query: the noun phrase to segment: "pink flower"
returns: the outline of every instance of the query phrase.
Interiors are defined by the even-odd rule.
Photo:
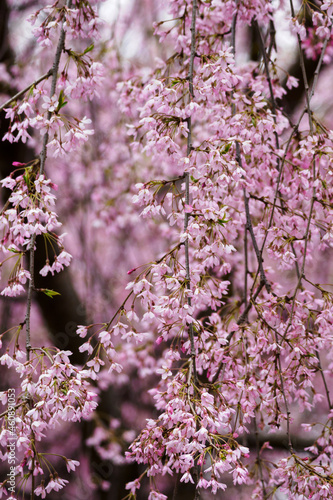
[[[0,181],[3,187],[6,187],[12,190],[13,190],[16,185],[16,180],[9,176],[5,178]]]
[[[67,252],[63,250],[57,257],[57,259],[59,263],[64,265],[65,266],[69,266],[70,262],[71,262],[72,256]]]
[[[29,280],[31,279],[30,272],[21,268],[17,275],[17,278],[21,284],[25,284],[27,280]]]
[[[34,491],[37,496],[41,496],[42,499],[46,498],[46,491],[44,485],[44,481],[43,479],[41,483]]]
[[[42,276],[46,276],[49,272],[53,275],[54,275],[54,273],[53,269],[49,264],[48,262],[39,272]]]
[[[245,483],[248,477],[248,471],[245,469],[240,467],[236,467],[232,473],[233,475],[233,480],[234,484],[241,484]]]
[[[201,475],[200,478],[198,482],[197,488],[202,488],[207,489],[209,486],[209,482],[205,479],[204,478],[201,473]]]
[[[286,84],[287,88],[290,89],[294,87],[298,87],[299,83],[299,81],[294,77],[290,75],[288,75],[288,78]]]
[[[84,326],[78,326],[76,332],[81,338],[85,338],[88,332],[88,327]]]
[[[87,362],[87,366],[91,367],[93,368],[95,372],[99,372],[101,366],[104,366],[105,364],[102,360],[98,358],[94,358],[94,359]]]
[[[208,485],[211,489],[213,494],[215,495],[216,494],[218,489],[220,489],[225,490],[227,487],[227,485],[216,480],[216,478],[212,478],[208,483]]]
[[[167,496],[159,492],[155,491],[151,491],[148,497],[148,500],[167,500]]]
[[[135,480],[131,482],[128,482],[126,485],[126,489],[129,490],[130,490],[131,494],[135,495],[136,490],[140,488],[141,486],[141,485],[138,479]]]
[[[77,466],[78,467],[80,464],[80,462],[75,460],[67,459],[66,462],[66,466],[69,473],[72,469],[74,472]]]
[[[1,293],[1,295],[12,297],[15,297],[19,295],[24,292],[24,290],[23,286],[19,283],[15,281],[14,281],[8,285]]]
[[[79,350],[81,353],[86,351],[89,353],[87,354],[92,354],[93,350],[93,348],[89,342],[87,342],[83,344],[79,347]]]
[[[188,471],[184,474],[183,475],[180,480],[182,482],[192,482],[190,483],[194,484],[194,481],[189,471]]]
[[[49,493],[54,489],[56,491],[58,491],[60,489],[58,484],[56,483],[52,474],[50,476],[50,480],[48,484],[45,489],[46,492]]]

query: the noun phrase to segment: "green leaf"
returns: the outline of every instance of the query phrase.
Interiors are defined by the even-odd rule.
[[[64,92],[65,91],[61,90],[59,96],[58,103],[57,112],[63,107],[67,104],[67,101],[65,101]]]
[[[21,254],[22,252],[18,250],[12,248],[8,248],[9,251],[15,254]]]
[[[47,289],[41,289],[41,290],[43,293],[51,298],[52,298],[57,295],[61,295],[61,294],[53,290]]]
[[[219,225],[224,225],[231,220],[229,219],[218,219],[217,222]]]
[[[28,98],[33,96],[34,88],[35,90],[35,85],[32,85],[29,90],[28,93]]]
[[[83,55],[84,55],[93,50],[94,48],[94,44],[92,44],[86,48],[83,53]]]
[[[29,176],[27,172],[26,170],[26,172],[23,176],[23,178],[28,188],[29,188],[29,184],[30,184],[29,180]]]
[[[223,149],[222,154],[226,154],[229,150],[231,146],[231,143],[227,143],[229,144],[226,144],[225,148]]]

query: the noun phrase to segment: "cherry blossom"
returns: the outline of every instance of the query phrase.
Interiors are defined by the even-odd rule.
[[[31,160],[18,157],[1,186],[10,191],[0,214],[2,298],[18,307],[13,321],[0,336],[5,347],[0,362],[16,382],[15,417],[18,450],[17,479],[21,490],[43,498],[66,489],[70,497],[72,481],[57,470],[57,460],[75,478],[88,467],[85,459],[68,458],[71,444],[64,443],[60,455],[47,451],[51,436],[63,427],[74,433],[83,419],[95,428],[85,442],[96,460],[111,462],[112,467],[134,462],[140,465],[140,477],[127,479],[128,499],[141,493],[151,500],[167,499],[179,482],[203,495],[246,495],[250,498],[331,498],[332,490],[331,376],[333,367],[332,334],[333,314],[329,264],[333,242],[332,191],[332,125],[316,101],[333,57],[331,4],[295,6],[266,1],[170,0],[162,5],[146,1],[158,44],[148,44],[149,58],[135,31],[141,18],[132,16],[134,28],[126,28],[126,14],[120,9],[111,31],[98,18],[99,1],[71,1],[31,6],[36,67],[17,74],[17,85],[24,90],[2,105],[9,125],[2,140],[31,147]],[[89,319],[66,325],[66,341],[78,340],[82,363],[71,363],[71,350],[50,347],[39,332],[41,320],[33,305],[39,293],[51,300],[59,292],[36,286],[35,274],[46,280],[70,266]],[[276,28],[287,30],[286,40],[297,47],[301,76],[286,61],[285,46],[275,34]],[[8,460],[9,413],[4,409],[1,424],[2,462]],[[125,393],[118,415],[107,415],[104,399],[109,390],[116,402]],[[288,97],[294,90],[303,94],[296,109],[288,110]],[[39,239],[44,244],[46,259],[34,269]],[[113,486],[100,475],[99,492]],[[6,389],[0,397],[4,407],[10,395]],[[138,41],[138,47],[125,47],[127,39]],[[307,63],[315,60],[312,82]],[[69,235],[58,235],[63,220]],[[8,493],[8,485],[1,483],[1,495]],[[4,76],[10,83],[16,72]],[[304,446],[302,428],[309,437]]]

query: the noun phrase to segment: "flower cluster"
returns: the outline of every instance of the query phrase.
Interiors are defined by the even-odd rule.
[[[135,141],[133,147],[151,158],[152,180],[139,184],[132,202],[142,207],[141,216],[162,223],[169,222],[168,236],[172,246],[128,286],[144,309],[143,323],[156,331],[156,345],[167,344],[154,370],[161,378],[158,388],[151,391],[161,416],[147,421],[146,427],[132,445],[128,458],[146,464],[148,476],[181,473],[181,481],[194,482],[198,488],[224,489],[227,474],[232,471],[234,484],[251,483],[248,468],[237,440],[238,436],[253,432],[254,425],[274,432],[281,427],[287,432],[290,456],[265,473],[262,458],[257,457],[259,481],[253,491],[253,499],[279,486],[291,496],[297,492],[307,496],[317,488],[332,495],[330,467],[320,470],[320,463],[330,463],[330,431],[322,440],[325,451],[311,466],[295,453],[290,435],[295,412],[313,411],[318,401],[322,401],[320,383],[327,389],[326,374],[331,371],[330,316],[326,302],[331,303],[331,293],[309,279],[314,252],[331,246],[331,206],[325,200],[332,199],[331,186],[320,180],[328,177],[332,162],[332,135],[323,126],[314,128],[308,103],[309,130],[299,129],[300,122],[292,129],[275,101],[287,92],[272,75],[276,68],[264,52],[264,69],[235,65],[235,24],[257,23],[272,15],[272,6],[265,2],[256,20],[249,6],[240,2],[236,12],[228,9],[228,4],[210,1],[208,5],[176,1],[170,2],[172,15],[178,20],[178,28],[165,32],[163,23],[154,26],[162,41],[172,43],[176,52],[166,63],[161,64],[144,86],[129,80],[121,86],[123,110],[133,116],[130,100],[134,95],[138,106],[136,120],[129,130]],[[331,29],[331,20],[323,12],[313,17],[319,39],[318,48],[322,62]],[[295,281],[289,293],[276,274],[284,270],[293,274]],[[309,40],[301,25],[295,20],[293,27],[303,44]],[[139,480],[128,485],[133,495],[140,484]],[[321,355],[327,368],[320,381]],[[287,87],[297,86],[297,81],[289,76]],[[232,37],[219,38],[210,35],[221,32]],[[198,467],[201,475],[198,482],[193,478]],[[264,253],[270,264],[263,265]],[[316,478],[314,489],[308,486]]]
[[[45,162],[47,154],[55,156],[76,150],[84,144],[94,132],[90,129],[91,119],[77,112],[73,99],[91,99],[96,93],[102,77],[101,65],[86,55],[93,50],[93,45],[86,47],[80,40],[92,37],[97,40],[100,25],[95,2],[69,0],[66,5],[62,0],[45,6],[33,14],[30,20],[38,25],[33,31],[37,41],[33,49],[37,64],[30,67],[24,76],[17,74],[15,85],[22,86],[23,90],[3,105],[9,125],[8,130],[2,139],[11,142],[28,143],[30,148],[25,150],[33,157],[33,148],[38,152],[35,159],[25,163],[14,161],[15,170],[1,182],[2,187],[10,191],[0,214],[1,252],[5,255],[0,265],[14,258],[15,263],[9,275],[8,284],[0,294],[14,297],[23,292],[25,283],[28,297],[25,316],[19,324],[13,337],[7,342],[6,332],[1,332],[0,348],[4,337],[7,349],[0,357],[0,363],[16,383],[21,378],[14,407],[17,456],[14,471],[18,495],[24,494],[28,488],[32,495],[44,497],[62,489],[69,481],[59,477],[57,469],[60,460],[64,462],[68,472],[75,470],[80,462],[66,458],[65,453],[57,454],[45,450],[46,439],[50,439],[50,431],[84,419],[89,419],[97,406],[96,391],[90,388],[91,372],[72,365],[69,359],[71,352],[48,347],[35,347],[36,337],[31,335],[32,299],[33,292],[43,292],[51,298],[59,292],[35,287],[35,269],[43,276],[59,272],[69,265],[72,257],[63,247],[63,237],[57,234],[61,226],[55,207],[55,197],[53,193],[57,186],[47,175]],[[3,451],[0,455],[1,461],[7,462],[12,436],[9,430],[8,411],[3,411],[1,420],[0,441]],[[40,269],[35,268],[35,248],[41,243],[46,248],[46,264]],[[0,483],[0,496],[7,495],[11,490],[6,479]],[[8,390],[1,393],[1,402],[6,405]],[[22,349],[22,334],[25,329],[26,353]],[[77,52],[67,47],[67,43],[73,39]],[[32,137],[35,129],[41,132]]]
[[[12,174],[1,181],[2,186],[6,187],[12,191],[7,203],[0,216],[0,226],[3,234],[1,242],[2,250],[6,256],[5,261],[15,257],[16,261],[10,276],[7,287],[2,291],[3,295],[15,296],[24,291],[23,286],[30,277],[30,273],[23,268],[22,257],[30,245],[32,238],[42,234],[45,239],[53,240],[63,249],[62,240],[54,232],[61,226],[54,211],[55,197],[51,190],[58,187],[43,175],[38,174],[39,161],[37,160],[25,165],[14,161],[14,166],[19,167],[15,174],[23,170],[21,174],[16,176]],[[55,256],[55,261],[49,269],[52,273],[61,271],[64,265],[69,266],[71,256],[63,250],[59,256]],[[44,267],[40,274],[45,275],[48,271]]]
[[[105,43],[100,51],[108,61],[105,69],[93,60],[94,46],[80,45],[78,38],[95,39],[99,28],[94,1],[78,0],[48,5],[32,16],[41,23],[34,31],[44,54],[59,42],[60,61],[56,70],[32,85],[22,100],[5,107],[10,127],[5,139],[30,143],[32,130],[40,130],[42,159],[16,166],[22,168],[1,182],[12,192],[1,214],[2,250],[17,260],[3,295],[17,295],[29,281],[28,304],[31,297],[32,278],[21,262],[27,248],[32,255],[36,236],[41,235],[60,250],[39,272],[43,276],[60,271],[72,261],[55,232],[59,226],[51,189],[55,187],[40,168],[47,152],[60,162],[54,176],[64,177],[69,198],[61,208],[71,222],[80,212],[76,235],[85,265],[75,270],[94,324],[78,326],[76,333],[83,340],[78,352],[88,357],[82,370],[70,364],[67,353],[32,347],[27,339],[27,361],[23,363],[17,346],[0,358],[2,364],[16,369],[23,379],[18,405],[19,442],[24,456],[17,471],[23,483],[33,475],[41,478],[34,493],[43,497],[66,484],[52,467],[46,479],[46,460],[39,447],[45,433],[58,422],[74,423],[93,414],[94,431],[86,442],[100,458],[125,467],[126,460],[144,464],[144,472],[126,485],[131,499],[149,476],[149,500],[166,500],[165,476],[177,476],[181,482],[216,495],[230,487],[232,493],[243,486],[249,498],[332,498],[332,411],[330,379],[333,372],[333,296],[322,260],[330,258],[333,245],[332,186],[333,134],[314,112],[313,98],[322,64],[331,61],[331,6],[328,1],[314,11],[307,5],[297,14],[269,1],[169,0],[171,19],[153,25],[169,59],[158,59],[156,69],[118,67],[124,48]],[[280,41],[273,36],[281,17],[298,45],[304,82],[279,62]],[[102,391],[112,391],[114,400],[127,384],[126,399],[116,418],[104,414]],[[293,88],[306,92],[304,107],[288,117],[281,104]],[[102,98],[97,108],[77,114],[78,105],[98,95]],[[239,54],[251,31],[254,36],[252,60]],[[306,57],[318,59],[313,83],[307,81]],[[130,277],[126,293],[118,278],[127,272]],[[68,470],[74,470],[78,462],[62,457]],[[94,392],[101,395],[101,414],[94,403]],[[31,319],[29,310],[14,339]],[[309,438],[300,439],[299,428],[309,431]],[[89,142],[91,119],[97,134]],[[122,295],[114,314],[108,311]],[[6,446],[6,423],[0,437]],[[132,441],[125,459],[121,452]],[[144,421],[151,406],[154,413]]]
[[[39,450],[40,443],[45,439],[46,433],[55,428],[61,423],[69,421],[79,421],[84,418],[88,418],[97,406],[95,399],[96,394],[90,388],[87,371],[81,370],[71,364],[69,358],[70,352],[51,349],[33,349],[33,355],[28,363],[23,363],[24,353],[20,350],[16,350],[13,357],[6,353],[0,357],[0,363],[10,368],[14,368],[21,378],[20,392],[17,396],[15,418],[16,448],[21,458],[16,466],[16,473],[19,478],[20,487],[25,488],[30,475],[41,479],[40,484],[35,487],[35,494],[43,498],[53,490],[57,491],[63,488],[68,481],[60,478],[53,466],[50,473],[50,461],[47,454]],[[11,432],[7,428],[7,413],[5,412],[0,434],[0,442],[5,451],[11,440]],[[63,456],[68,471],[74,470],[80,463],[75,460],[70,460]],[[8,391],[1,392],[1,401],[4,406],[7,401]],[[0,494],[6,493],[6,480],[0,484]],[[7,460],[7,452],[2,453],[2,460]],[[46,486],[45,479],[49,475]]]

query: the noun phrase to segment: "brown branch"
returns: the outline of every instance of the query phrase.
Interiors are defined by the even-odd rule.
[[[44,80],[48,78],[52,75],[52,69],[51,69],[32,83],[17,93],[12,97],[0,106],[0,111],[9,106],[12,102],[17,100],[33,87],[34,87],[40,83]]]
[[[61,55],[64,49],[64,48],[66,34],[63,23],[62,26],[58,42],[54,60],[52,70],[52,79],[50,93],[51,98],[55,93],[59,67]],[[42,149],[40,155],[40,175],[43,174],[47,152],[47,146],[49,135],[48,130],[44,135]],[[67,0],[67,8],[71,8],[72,0]],[[52,115],[52,114],[49,110],[47,117],[49,121]]]
[[[194,63],[196,44],[196,24],[197,4],[197,0],[193,0],[192,6],[191,33],[191,48],[188,79],[189,83],[189,92],[191,101],[194,97],[193,82]],[[195,362],[196,354],[194,340],[193,322],[188,325],[188,329],[191,347],[191,358],[193,365],[193,372],[195,383],[197,382],[196,360]],[[188,238],[185,239],[185,260],[186,282],[187,290],[191,291],[189,247]],[[191,116],[187,118],[188,131],[187,142],[187,156],[191,155],[192,147],[192,129]],[[189,172],[185,172],[185,204],[189,206],[190,200],[190,177]],[[184,222],[184,234],[187,230],[189,221],[189,213],[185,211]],[[192,302],[189,294],[186,300],[190,308]]]
[[[320,372],[324,386],[329,408],[332,409],[332,404],[330,399],[330,395],[327,383],[324,372],[322,368],[320,356],[319,352],[317,349],[316,354],[318,361],[318,368]]]
[[[27,305],[25,318],[26,340],[26,356],[28,361],[30,357],[31,344],[30,335],[30,322],[32,299],[32,293],[35,288],[34,279],[34,271],[35,261],[34,257],[35,249],[36,235],[34,234],[31,238],[28,248],[29,252],[29,265],[30,279],[28,289]],[[60,62],[60,58],[64,48],[65,34],[64,26],[62,26],[57,47],[54,61],[52,69],[52,78],[50,96],[51,98],[55,93],[58,71]],[[46,149],[49,136],[48,131],[44,134],[43,141],[42,150],[40,154],[40,163],[39,174],[42,175],[44,171],[46,156]],[[67,0],[67,7],[70,8],[72,0]],[[49,121],[51,117],[51,112],[49,111],[47,116]]]

